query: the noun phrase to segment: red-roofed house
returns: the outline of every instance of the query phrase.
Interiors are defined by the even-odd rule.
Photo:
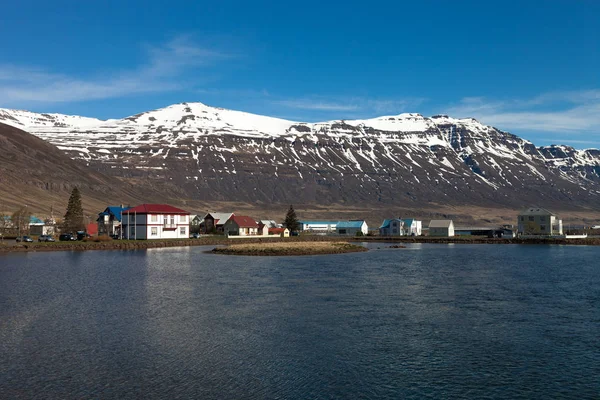
[[[123,234],[125,239],[176,239],[189,237],[189,212],[166,204],[142,204],[122,212],[122,218]]]
[[[224,225],[224,231],[226,235],[237,236],[242,236],[257,235],[259,226],[255,220],[249,217],[245,216],[241,216],[233,215],[227,221]]]

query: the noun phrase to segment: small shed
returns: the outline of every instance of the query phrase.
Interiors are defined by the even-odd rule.
[[[454,225],[452,220],[431,220],[429,226],[429,236],[434,237],[452,237],[455,235],[454,230]]]

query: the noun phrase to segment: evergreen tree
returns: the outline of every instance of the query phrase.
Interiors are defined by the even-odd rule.
[[[285,217],[284,225],[291,231],[289,232],[297,231],[299,228],[299,223],[294,209],[292,205],[290,205],[290,207]]]
[[[78,231],[84,230],[84,218],[79,189],[76,186],[72,191],[69,199],[67,208],[63,223],[63,232],[70,232],[74,233]]]

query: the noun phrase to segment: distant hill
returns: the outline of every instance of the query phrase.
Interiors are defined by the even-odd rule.
[[[109,177],[90,168],[82,160],[73,160],[55,146],[35,136],[14,127],[0,123],[0,211],[10,212],[25,204],[34,212],[44,216],[50,213],[50,207],[54,208],[56,218],[63,216],[72,187],[77,186],[81,189],[84,212],[92,216],[107,205],[121,202],[133,204],[144,201],[144,194],[149,194],[154,198],[160,197],[151,191],[137,188],[114,177]]]

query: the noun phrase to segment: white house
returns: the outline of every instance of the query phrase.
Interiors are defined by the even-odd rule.
[[[436,237],[451,237],[455,236],[453,220],[431,220],[429,226],[429,236]]]
[[[123,233],[125,239],[180,239],[189,237],[189,212],[166,204],[143,204],[123,211],[121,225],[122,223]]]
[[[404,219],[402,220],[403,224],[402,231],[403,231],[403,235],[412,236],[420,236],[422,233],[422,221],[421,221],[414,219]]]
[[[519,234],[532,235],[563,235],[563,229],[562,220],[559,219],[558,216],[545,209],[536,207],[526,209],[520,212],[518,216],[518,228],[517,230]]]

